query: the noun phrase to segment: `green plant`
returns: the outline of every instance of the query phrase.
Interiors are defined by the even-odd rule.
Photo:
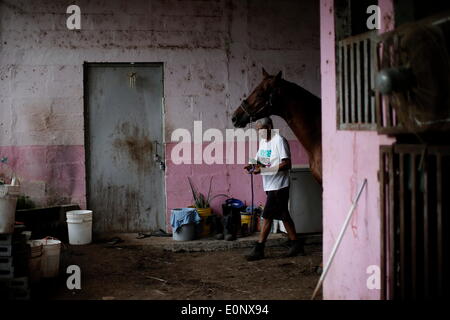
[[[212,196],[211,195],[211,186],[213,177],[211,177],[209,186],[209,190],[207,196],[206,196],[202,193],[199,192],[192,182],[189,176],[188,179],[193,196],[194,202],[194,204],[196,208],[209,208],[212,200],[220,196],[229,197],[228,195],[224,194],[219,194]]]

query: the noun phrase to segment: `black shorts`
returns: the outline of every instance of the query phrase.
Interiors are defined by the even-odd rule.
[[[267,197],[266,203],[262,215],[263,219],[272,219],[286,221],[291,219],[288,208],[289,194],[289,186],[278,190],[266,191]]]

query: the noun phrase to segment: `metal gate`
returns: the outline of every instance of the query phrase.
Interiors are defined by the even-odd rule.
[[[396,145],[392,146],[382,146],[380,150],[381,226],[382,244],[381,242],[382,262],[381,274],[383,298],[392,299],[427,299],[449,296],[450,290],[449,271],[450,241],[450,146]]]
[[[164,159],[163,138],[163,113],[162,109],[163,87],[163,70],[161,64],[106,64],[85,64],[86,138],[86,150],[89,208],[94,211],[93,229],[96,233],[113,232],[135,232],[165,229],[165,209],[164,172],[160,166],[160,158]]]

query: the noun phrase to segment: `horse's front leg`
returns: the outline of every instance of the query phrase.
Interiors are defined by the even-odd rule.
[[[318,150],[321,152],[316,152],[311,156],[310,157],[310,168],[313,176],[320,185],[322,185],[322,165],[321,150]]]

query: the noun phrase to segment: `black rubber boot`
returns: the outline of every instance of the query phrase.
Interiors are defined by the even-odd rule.
[[[303,256],[305,255],[304,249],[303,242],[302,240],[291,240],[290,243],[289,249],[287,255],[287,257],[293,257],[298,255]]]
[[[248,261],[254,261],[259,260],[264,258],[264,249],[265,245],[266,244],[257,242],[255,246],[250,253],[251,254],[246,255],[247,262]]]

